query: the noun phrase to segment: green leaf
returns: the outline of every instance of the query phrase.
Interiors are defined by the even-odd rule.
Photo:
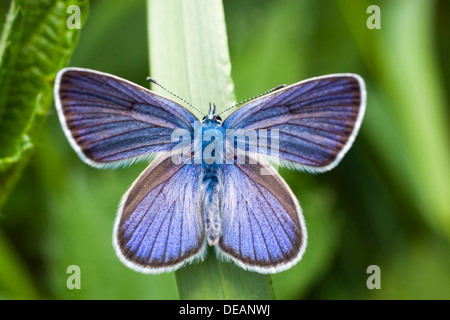
[[[214,102],[217,106],[219,112],[234,103],[235,99],[231,77],[231,65],[229,56],[224,15],[222,4],[219,0],[182,1],[176,0],[164,1],[148,0],[148,7],[150,47],[150,64],[152,77],[169,88],[178,95],[189,101],[203,112],[207,114],[209,102]],[[176,276],[180,299],[274,299],[274,294],[270,276],[245,271],[231,263],[222,262],[217,259],[211,249],[205,261],[201,263],[190,265],[177,271]]]
[[[44,0],[38,1],[12,0],[0,41],[0,193],[0,207],[13,188],[35,145],[35,141],[42,123],[45,119],[52,100],[53,79],[57,71],[66,65],[77,42],[79,30],[67,28],[67,19],[71,14],[66,12],[69,5],[78,5],[81,11],[81,22],[84,22],[87,12],[87,0]]]
[[[403,190],[411,202],[418,208],[422,218],[434,228],[450,237],[450,143],[448,133],[448,111],[446,107],[442,76],[439,71],[437,55],[434,48],[433,35],[434,1],[413,0],[385,1],[380,4],[382,21],[380,30],[370,30],[364,27],[365,21],[370,15],[361,14],[370,5],[369,1],[355,1],[339,0],[340,6],[363,58],[379,86],[380,98],[370,92],[366,119],[370,140],[396,184],[397,189]],[[376,101],[371,105],[372,97]]]

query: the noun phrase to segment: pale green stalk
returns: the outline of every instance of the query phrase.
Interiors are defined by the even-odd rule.
[[[190,1],[170,0],[166,1],[148,0],[148,17],[151,76],[177,94],[190,102],[204,113],[207,113],[210,101],[217,105],[219,112],[234,103],[235,99],[231,77],[231,65],[229,56],[225,23],[223,8],[221,0],[202,0]],[[218,260],[213,250],[209,250],[206,261],[185,267],[176,272],[176,277],[180,299],[273,299],[274,295],[270,276],[245,271],[231,263],[225,263]],[[199,117],[202,116],[191,108],[192,112]]]

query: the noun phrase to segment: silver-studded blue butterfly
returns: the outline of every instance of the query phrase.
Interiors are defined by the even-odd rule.
[[[271,132],[276,133],[275,139],[271,136],[269,145],[276,141],[276,157],[282,165],[314,173],[327,171],[335,167],[350,148],[358,132],[365,112],[366,92],[363,78],[354,74],[334,74],[309,79],[277,90],[247,103],[237,109],[222,122],[213,105],[201,122],[187,109],[170,99],[116,76],[92,70],[77,68],[64,68],[57,75],[54,90],[56,106],[63,129],[71,145],[84,162],[98,168],[126,165],[139,160],[155,158],[141,174],[122,198],[114,226],[113,241],[117,255],[124,264],[137,271],[145,273],[156,273],[173,271],[194,260],[203,260],[208,246],[214,246],[219,257],[233,261],[242,268],[262,273],[274,273],[288,269],[300,260],[305,250],[307,239],[305,224],[299,203],[286,183],[268,161],[274,158],[273,150],[258,144]],[[244,138],[224,139],[221,143],[223,154],[216,149],[212,154],[214,162],[203,159],[196,161],[184,153],[174,161],[173,151],[180,149],[179,135],[174,140],[174,132],[183,131],[192,142],[184,145],[190,155],[207,151],[209,144],[204,141],[198,144],[194,141],[199,129],[202,137],[214,130],[214,138],[207,141],[218,141],[217,135],[234,131],[244,132]],[[255,133],[257,145],[254,149],[247,132]],[[243,150],[243,158],[235,155]]]

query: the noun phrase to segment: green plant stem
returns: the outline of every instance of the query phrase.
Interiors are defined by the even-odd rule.
[[[164,1],[154,0],[148,0],[149,38],[150,65],[152,77],[178,95],[189,101],[204,113],[208,112],[209,102],[214,102],[217,106],[219,111],[233,104],[235,99],[231,77],[231,65],[229,56],[223,8],[221,0],[201,0],[191,1],[169,0]],[[274,294],[270,276],[245,271],[231,263],[219,261],[215,256],[214,250],[210,249],[204,262],[187,266],[175,272],[180,299],[274,299]],[[190,110],[200,118],[200,113]]]

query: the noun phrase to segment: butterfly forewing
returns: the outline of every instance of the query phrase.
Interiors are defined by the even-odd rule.
[[[98,167],[125,164],[138,158],[147,156],[151,153],[173,150],[177,143],[171,141],[172,132],[177,129],[185,129],[190,132],[196,117],[182,106],[147,89],[115,76],[91,70],[74,68],[65,68],[58,73],[55,86],[55,99],[60,119],[67,137],[81,158],[89,164]]]
[[[267,134],[270,138],[270,131],[277,131],[277,145],[270,142],[266,150],[259,149],[258,152],[268,154],[289,162],[293,167],[315,172],[325,171],[334,168],[350,147],[358,131],[364,114],[366,97],[364,81],[358,75],[348,74],[337,74],[306,80],[279,90],[261,98],[252,101],[244,105],[229,116],[224,122],[224,128],[242,129],[248,132],[254,131],[258,137],[258,143],[261,143],[261,129],[269,130]],[[250,148],[247,143],[246,148]]]
[[[199,204],[198,181],[200,166],[196,165],[174,164],[170,156],[163,155],[156,158],[138,178],[123,198],[116,220],[114,236],[114,241],[117,254],[125,264],[136,270],[147,273],[157,273],[175,270],[188,261],[202,257],[205,251],[205,237],[203,216],[199,214]]]

